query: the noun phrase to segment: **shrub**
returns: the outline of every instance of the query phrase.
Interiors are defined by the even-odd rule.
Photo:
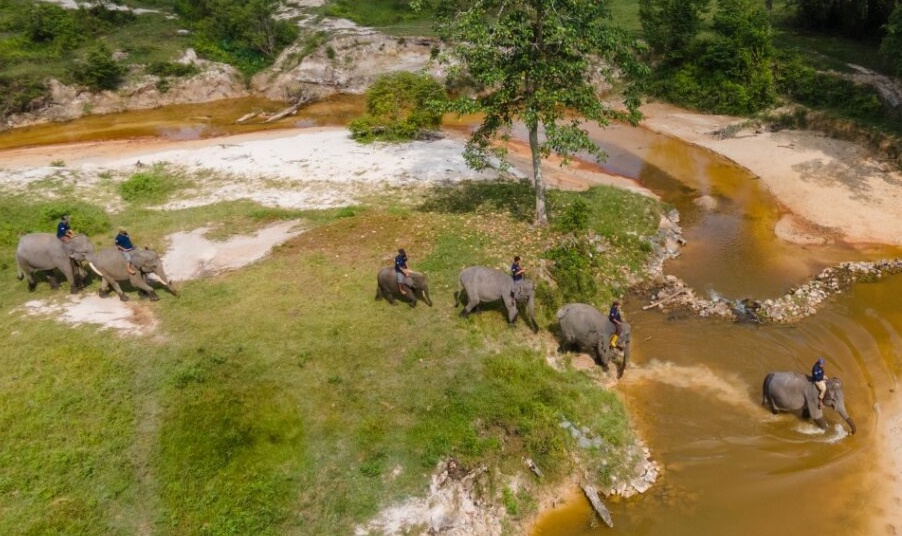
[[[126,69],[117,63],[112,57],[111,52],[107,46],[101,43],[92,49],[85,59],[74,63],[70,74],[75,82],[89,87],[92,91],[113,90],[119,86]]]
[[[437,129],[440,125],[442,113],[439,105],[448,99],[443,87],[429,75],[404,72],[398,72],[381,76],[366,92],[366,101],[367,114],[350,122],[349,129],[353,138],[364,143],[377,140],[388,141],[399,141],[415,139],[425,130]]]
[[[181,77],[194,75],[198,72],[198,68],[193,64],[185,64],[174,62],[158,62],[151,62],[146,68],[147,73],[153,75],[161,77]]]
[[[150,170],[136,173],[119,185],[119,193],[124,201],[136,203],[157,203],[165,201],[171,193],[177,190],[180,186],[176,178],[168,172],[162,164],[156,164]]]

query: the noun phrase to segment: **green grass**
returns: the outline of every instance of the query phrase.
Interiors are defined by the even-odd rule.
[[[124,337],[89,326],[71,326],[19,313],[0,315],[0,330],[13,335],[0,360],[0,418],[4,431],[0,455],[0,534],[134,534],[148,529],[155,534],[346,534],[386,505],[424,492],[435,463],[452,455],[466,467],[490,466],[494,478],[523,471],[522,456],[532,457],[553,483],[573,471],[574,441],[560,424],[565,418],[602,436],[605,447],[581,454],[602,479],[623,469],[621,449],[631,441],[628,419],[616,396],[576,370],[555,371],[545,364],[548,322],[535,335],[520,321],[511,329],[499,309],[461,320],[451,302],[459,269],[469,263],[505,266],[516,250],[537,261],[543,248],[561,237],[554,229],[538,230],[507,212],[485,204],[472,211],[434,203],[429,211],[405,205],[306,212],[264,209],[246,201],[178,211],[151,211],[132,204],[110,219],[126,223],[137,237],[161,248],[165,234],[212,224],[220,232],[246,232],[269,221],[302,217],[311,228],[263,261],[229,274],[181,283],[179,300],[166,294],[159,302],[144,305],[160,322],[151,337]],[[376,268],[388,264],[400,243],[411,253],[412,266],[429,274],[434,308],[397,306],[374,300]],[[11,284],[0,286],[0,307],[9,311],[36,297],[53,301],[63,295],[41,284],[33,295],[12,277],[14,268],[4,260],[0,275]],[[500,485],[489,499],[519,511],[536,508],[528,491],[502,499]],[[37,205],[12,197],[4,209],[24,222]],[[496,203],[524,193],[496,186]],[[606,194],[588,193],[591,207],[603,207]],[[0,244],[2,259],[11,259],[14,245]],[[629,218],[620,223],[623,232],[640,231]],[[603,458],[616,469],[601,472]]]

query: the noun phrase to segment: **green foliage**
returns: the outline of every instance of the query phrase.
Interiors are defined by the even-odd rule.
[[[880,53],[890,61],[895,69],[896,75],[902,78],[902,4],[898,4],[892,12],[885,27],[885,36],[880,47]]]
[[[130,178],[120,183],[118,187],[119,193],[124,201],[143,204],[164,202],[172,193],[185,186],[185,182],[176,175],[169,172],[165,165],[155,164],[151,169],[133,174]]]
[[[883,27],[887,22],[894,7],[897,3],[893,0],[789,0],[788,4],[795,7],[795,22],[797,26],[804,29],[845,36],[864,41],[869,41],[879,40]]]
[[[193,64],[187,64],[172,62],[154,61],[147,65],[146,70],[148,74],[163,77],[185,77],[193,75],[198,72],[197,66]]]
[[[31,76],[6,76],[0,75],[0,118],[12,114],[32,111],[44,105],[50,98],[49,92],[43,81]]]
[[[73,230],[82,234],[93,235],[108,230],[110,226],[109,218],[103,209],[82,201],[70,200],[55,200],[36,203],[17,197],[5,196],[0,199],[0,247],[17,245],[20,235],[35,232],[55,233],[57,223],[62,215],[70,215]]]
[[[423,35],[425,29],[427,32],[431,22],[428,17],[416,12],[411,8],[409,0],[369,0],[365,2],[353,0],[332,0],[324,4],[320,11],[324,16],[349,19],[362,26],[375,27],[390,34],[401,35],[409,34],[412,30],[416,35]]]
[[[588,228],[589,218],[589,205],[581,198],[577,198],[563,210],[561,214],[554,222],[554,226],[564,232],[569,233],[583,231]]]
[[[378,140],[383,141],[405,141],[419,138],[425,130],[436,130],[441,124],[441,107],[447,99],[444,88],[430,76],[425,74],[416,74],[404,71],[380,76],[366,91],[366,114],[350,122],[348,127],[354,139],[366,143]]]
[[[531,140],[530,147],[536,160],[554,153],[565,157],[583,150],[600,157],[602,153],[589,139],[579,120],[566,118],[564,114],[573,113],[603,126],[614,118],[637,119],[638,100],[635,85],[627,86],[625,102],[628,112],[621,113],[599,99],[590,80],[595,62],[599,59],[617,67],[624,78],[630,79],[644,72],[634,53],[636,45],[627,34],[611,25],[607,3],[594,0],[578,0],[562,4],[551,0],[477,3],[461,0],[436,3],[436,32],[450,44],[452,56],[460,60],[461,69],[476,83],[475,93],[455,99],[449,109],[458,113],[483,112],[484,120],[468,141],[464,155],[469,165],[478,169],[490,166],[496,140],[505,138],[516,119],[525,123]],[[545,207],[545,186],[541,180],[536,180],[536,223],[547,223]],[[613,69],[602,72],[611,81]],[[491,21],[492,32],[485,31],[487,21]],[[545,133],[541,142],[538,135],[540,127]]]
[[[651,53],[662,58],[665,63],[678,63],[684,59],[691,48],[702,26],[702,19],[708,8],[711,0],[640,0],[639,16],[644,36],[649,46]]]
[[[788,96],[797,102],[816,108],[832,110],[847,118],[869,121],[880,121],[886,114],[886,110],[876,89],[870,86],[856,83],[836,75],[817,71],[803,64],[800,57],[793,55],[784,55],[778,65],[776,79],[780,92]]]
[[[597,267],[592,261],[594,255],[593,246],[588,240],[578,238],[572,241],[546,251],[546,255],[553,263],[551,271],[562,297],[562,303],[586,301],[586,297],[594,297],[597,293],[597,287],[593,273]]]
[[[245,2],[236,2],[229,0],[175,0],[174,7],[177,13],[192,25],[195,49],[213,60],[229,62],[247,75],[251,75],[270,65],[281,51],[299,36],[298,27],[290,21],[273,17],[280,4],[279,0],[252,0]]]
[[[665,49],[663,62],[658,65],[651,87],[655,93],[681,106],[718,113],[751,114],[772,105],[776,100],[776,87],[771,70],[774,54],[771,42],[771,27],[762,6],[752,0],[717,0],[717,9],[710,28],[711,35],[704,38],[696,36],[691,40],[687,34],[679,34],[680,43],[689,42],[679,53],[670,53]],[[658,28],[654,30],[666,34],[683,31],[681,27],[662,31]],[[658,4],[671,5],[671,0],[659,0]],[[651,5],[657,0],[645,0]],[[667,18],[658,11],[659,18]]]
[[[70,75],[75,82],[89,87],[93,91],[112,90],[117,88],[121,83],[126,69],[112,58],[112,54],[109,48],[102,42],[89,51],[86,58],[75,62],[70,71]]]

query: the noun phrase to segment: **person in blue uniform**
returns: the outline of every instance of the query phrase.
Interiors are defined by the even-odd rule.
[[[812,380],[818,390],[818,407],[821,408],[826,391],[826,377],[824,368],[825,360],[822,356],[813,364],[811,376]]]
[[[128,264],[128,272],[132,275],[136,274],[137,271],[131,261],[131,253],[135,248],[126,229],[124,227],[120,227],[117,235],[115,239],[115,244],[118,250],[122,252]]]
[[[622,320],[620,309],[620,300],[614,300],[609,312],[609,319],[615,328],[615,332],[611,337],[611,346],[616,346],[621,332]]]
[[[525,273],[525,269],[522,268],[520,264],[521,258],[520,256],[515,256],[512,264],[510,269],[512,278],[514,282],[518,282],[523,280]]]
[[[395,258],[395,262],[394,267],[399,288],[400,293],[407,296],[407,293],[404,289],[404,279],[412,272],[408,267],[408,257],[404,249],[402,248],[398,250],[398,254]]]
[[[70,223],[70,217],[67,215],[63,215],[58,223],[57,228],[56,234],[57,238],[64,242],[66,242],[74,236],[74,232],[71,230]]]

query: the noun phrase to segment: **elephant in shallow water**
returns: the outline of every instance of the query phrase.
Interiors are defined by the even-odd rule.
[[[502,300],[507,311],[509,324],[513,324],[518,314],[518,304],[525,304],[531,327],[535,333],[539,329],[534,317],[534,285],[532,281],[525,279],[515,282],[510,275],[499,270],[481,266],[470,266],[460,272],[458,290],[455,294],[455,307],[463,303],[464,292],[467,298],[467,304],[460,314],[464,317],[468,316],[480,303],[487,303]]]
[[[384,267],[377,273],[377,282],[376,299],[385,298],[390,304],[395,305],[395,298],[406,299],[411,308],[415,306],[418,299],[422,299],[425,303],[431,307],[432,303],[429,293],[428,282],[425,274],[411,271],[410,275],[404,278],[404,282],[405,294],[401,294],[398,283],[396,273],[393,267]]]
[[[770,372],[765,378],[763,384],[763,405],[769,407],[773,413],[784,412],[794,413],[801,418],[810,417],[821,429],[826,429],[827,425],[822,409],[818,403],[818,391],[816,386],[807,375],[797,372]],[[823,405],[833,408],[848,424],[853,435],[856,431],[856,427],[853,421],[846,411],[844,404],[844,394],[841,380],[837,378],[827,378],[826,383],[826,391],[823,401]]]
[[[47,279],[52,288],[58,288],[58,283],[52,271],[56,269],[63,273],[69,283],[72,293],[77,292],[82,286],[85,272],[79,263],[85,260],[88,255],[94,253],[94,248],[87,236],[83,235],[77,235],[64,242],[51,233],[31,233],[21,237],[16,250],[17,272],[18,280],[28,277],[28,291],[34,291],[36,284],[34,277],[35,272],[42,271],[48,271]]]
[[[160,257],[151,249],[136,249],[131,252],[131,263],[137,271],[134,275],[128,272],[128,264],[122,252],[114,248],[104,248],[95,254],[89,255],[87,259],[89,265],[102,279],[99,293],[101,297],[107,296],[112,288],[117,294],[121,301],[128,301],[118,282],[127,280],[130,284],[155,301],[159,299],[153,288],[147,283],[146,274],[153,274],[173,295],[179,296],[166,276]]]
[[[575,347],[588,350],[592,353],[595,362],[607,372],[609,363],[616,357],[616,350],[610,345],[611,338],[615,331],[615,327],[608,317],[591,305],[580,303],[570,303],[561,307],[556,313],[561,329],[561,339],[558,351],[562,352],[571,347]],[[621,332],[616,343],[616,348],[622,350],[623,356],[617,370],[618,378],[622,376],[629,361],[631,349],[631,326],[624,321],[621,326]]]

